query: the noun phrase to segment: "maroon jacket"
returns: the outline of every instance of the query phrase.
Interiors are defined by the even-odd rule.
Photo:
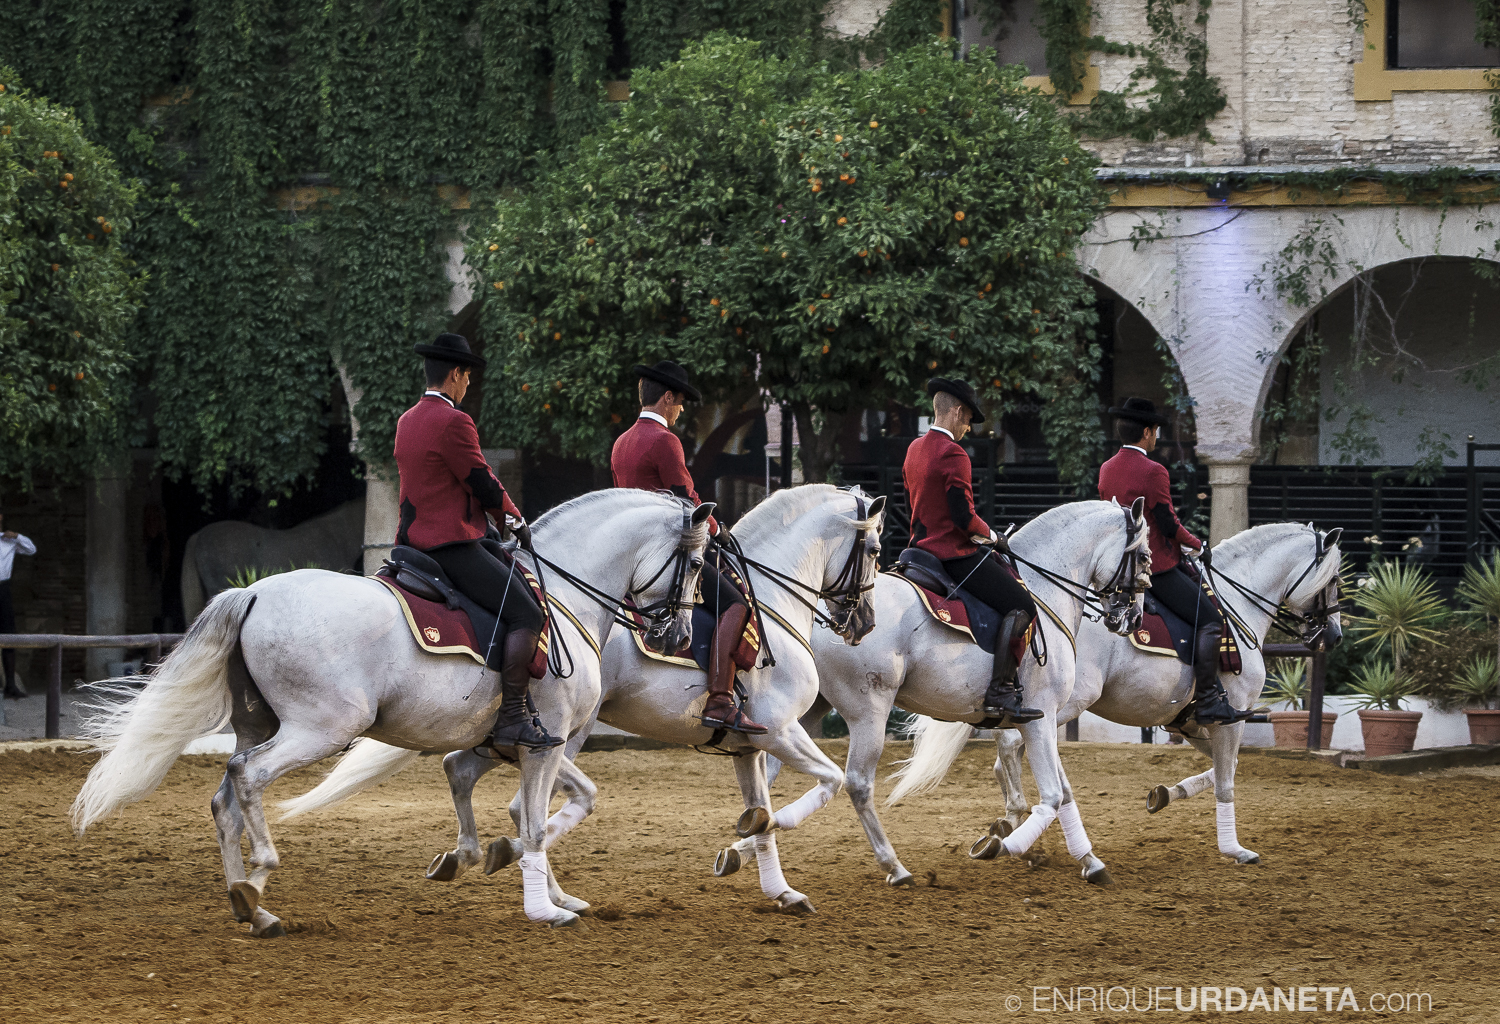
[[[932,428],[908,447],[903,467],[903,478],[911,512],[911,543],[945,560],[973,554],[979,548],[968,538],[972,535],[989,537],[992,530],[975,512],[972,488],[972,464],[965,450],[943,431]]]
[[[486,512],[523,518],[481,453],[476,428],[470,416],[436,395],[426,395],[398,419],[394,452],[400,479],[400,520],[395,543],[425,550],[452,543],[474,541],[484,537],[487,529]]]
[[[1135,448],[1123,447],[1101,467],[1099,473],[1099,493],[1101,499],[1107,501],[1113,498],[1123,506],[1128,506],[1138,497],[1144,497],[1148,525],[1152,574],[1159,573],[1175,568],[1181,560],[1179,545],[1201,550],[1202,542],[1183,527],[1177,518],[1170,494],[1170,479],[1167,469]]]
[[[642,417],[617,439],[612,449],[611,460],[612,477],[616,487],[635,488],[653,491],[664,490],[691,501],[695,507],[702,504],[686,466],[681,440],[669,429],[653,419]],[[710,515],[710,533],[716,535],[719,531],[717,521]]]

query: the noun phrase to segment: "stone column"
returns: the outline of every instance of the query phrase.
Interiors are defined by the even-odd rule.
[[[1248,487],[1250,477],[1250,460],[1217,461],[1200,456],[1208,467],[1211,496],[1211,511],[1209,545],[1215,545],[1249,527]]]
[[[85,585],[86,589],[85,628],[88,635],[120,635],[127,629],[127,517],[125,513],[129,480],[129,461],[123,460],[118,463],[99,467],[86,487]],[[89,649],[86,653],[86,679],[92,681],[109,677],[108,663],[123,660],[124,650],[112,649]]]
[[[363,560],[363,573],[370,576],[379,568],[391,549],[399,524],[399,478],[393,465],[384,467],[367,466]]]

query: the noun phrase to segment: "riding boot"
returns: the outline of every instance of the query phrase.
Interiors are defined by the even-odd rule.
[[[1250,710],[1240,711],[1231,706],[1219,677],[1219,653],[1223,626],[1218,623],[1211,623],[1200,628],[1195,636],[1194,659],[1195,692],[1192,716],[1197,723],[1208,725],[1226,725],[1245,720],[1253,714]]]
[[[737,667],[733,659],[733,651],[741,641],[749,613],[748,606],[736,603],[728,607],[719,618],[714,631],[710,653],[708,679],[708,697],[701,720],[707,727],[751,734],[765,734],[769,729],[749,719],[735,703],[732,692]]]
[[[988,717],[1008,719],[1010,724],[1020,724],[1043,718],[1043,711],[1021,706],[1022,688],[1018,681],[1018,664],[1012,650],[1013,641],[1025,632],[1027,616],[1023,611],[1011,611],[1004,616],[997,639],[991,679],[980,709]]]
[[[502,699],[496,723],[490,736],[482,746],[499,749],[524,747],[549,748],[563,743],[563,738],[550,736],[540,722],[529,702],[530,675],[528,666],[534,656],[539,638],[537,632],[516,628],[506,635],[504,642],[504,659],[500,670]]]

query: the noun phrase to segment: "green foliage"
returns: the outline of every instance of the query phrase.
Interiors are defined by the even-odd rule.
[[[1302,711],[1306,709],[1310,688],[1307,658],[1280,658],[1275,661],[1273,669],[1268,673],[1266,684],[1261,693],[1262,702],[1269,704],[1287,704],[1289,710]]]
[[[61,108],[26,91],[13,70],[0,65],[0,426],[6,442],[0,446],[0,477],[19,478],[25,486],[34,470],[67,468],[72,475],[117,452],[125,444],[117,425],[130,397],[130,357],[127,334],[138,309],[144,282],[124,246],[133,225],[137,188],[122,179],[108,151],[88,138],[79,120]]]
[[[779,59],[757,44],[718,35],[687,49],[681,62],[633,76],[633,102],[533,191],[500,199],[494,221],[468,250],[485,283],[487,332],[505,377],[503,400],[485,403],[486,431],[602,460],[617,422],[634,412],[631,363],[676,357],[720,397],[760,387],[794,407],[805,438],[817,408],[828,433],[843,412],[916,397],[921,382],[934,371],[978,379],[991,396],[1035,392],[1045,398],[1044,427],[1065,474],[1081,474],[1097,439],[1088,375],[1098,358],[1087,335],[1093,316],[1089,292],[1073,265],[1072,248],[1102,207],[1090,163],[1048,101],[1021,86],[1018,70],[953,60],[947,44],[933,43],[890,56],[879,69],[837,73],[811,60],[809,49]]]
[[[1366,663],[1356,672],[1352,692],[1355,697],[1354,706],[1362,710],[1402,710],[1402,699],[1415,694],[1416,688],[1411,679],[1388,661],[1383,659]]]
[[[1483,709],[1495,709],[1500,706],[1500,672],[1495,655],[1487,654],[1478,657],[1468,663],[1464,671],[1450,686],[1450,692],[1467,706]]]
[[[1353,601],[1364,613],[1349,617],[1360,643],[1372,643],[1378,649],[1390,648],[1396,673],[1400,676],[1403,658],[1414,641],[1431,640],[1446,611],[1429,574],[1417,566],[1394,562],[1376,564],[1369,577],[1354,591]]]
[[[1463,577],[1455,593],[1456,598],[1467,603],[1469,612],[1486,623],[1495,622],[1497,653],[1500,653],[1500,551],[1495,551],[1488,562],[1471,562],[1465,566]]]
[[[227,581],[230,588],[246,588],[261,580],[272,576],[303,569],[320,569],[324,567],[316,563],[309,563],[299,566],[293,562],[288,564],[286,568],[274,567],[249,566],[239,567],[236,571],[234,576]]]

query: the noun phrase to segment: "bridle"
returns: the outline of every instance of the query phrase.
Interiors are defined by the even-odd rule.
[[[1285,603],[1308,576],[1320,567],[1331,550],[1337,546],[1343,530],[1339,527],[1324,534],[1313,529],[1316,547],[1314,558],[1275,603],[1251,590],[1210,564],[1203,567],[1211,582],[1216,577],[1233,588],[1255,607],[1269,616],[1271,623],[1285,632],[1299,636],[1299,641],[1310,650],[1319,651],[1326,649],[1325,635],[1329,629],[1331,616],[1339,611],[1343,605],[1339,599],[1339,578],[1336,573],[1330,585],[1320,588],[1311,608],[1305,614],[1294,611]],[[1234,619],[1243,644],[1251,649],[1258,649],[1260,643],[1232,610],[1220,587],[1220,598]],[[1331,606],[1327,600],[1330,586],[1334,589],[1335,599]]]
[[[856,503],[856,516],[861,525],[857,531],[848,556],[833,584],[823,588],[812,587],[772,567],[745,555],[737,540],[721,530],[721,542],[746,569],[754,569],[812,611],[815,623],[823,626],[846,638],[851,636],[854,618],[864,594],[874,589],[877,553],[870,553],[868,571],[863,564],[867,535],[869,531],[867,507],[863,496],[855,491],[849,491]],[[818,605],[819,600],[826,601],[831,609],[838,609],[833,616],[825,614]],[[749,574],[745,571],[744,576],[748,582]]]
[[[1079,583],[1010,552],[1009,556],[1013,562],[1023,565],[1061,589],[1083,605],[1083,615],[1093,621],[1099,621],[1111,613],[1112,609],[1120,603],[1130,603],[1147,587],[1142,585],[1140,561],[1144,545],[1138,543],[1138,539],[1147,528],[1144,522],[1138,525],[1129,508],[1120,507],[1126,521],[1126,541],[1120,560],[1109,580],[1099,588]]]

